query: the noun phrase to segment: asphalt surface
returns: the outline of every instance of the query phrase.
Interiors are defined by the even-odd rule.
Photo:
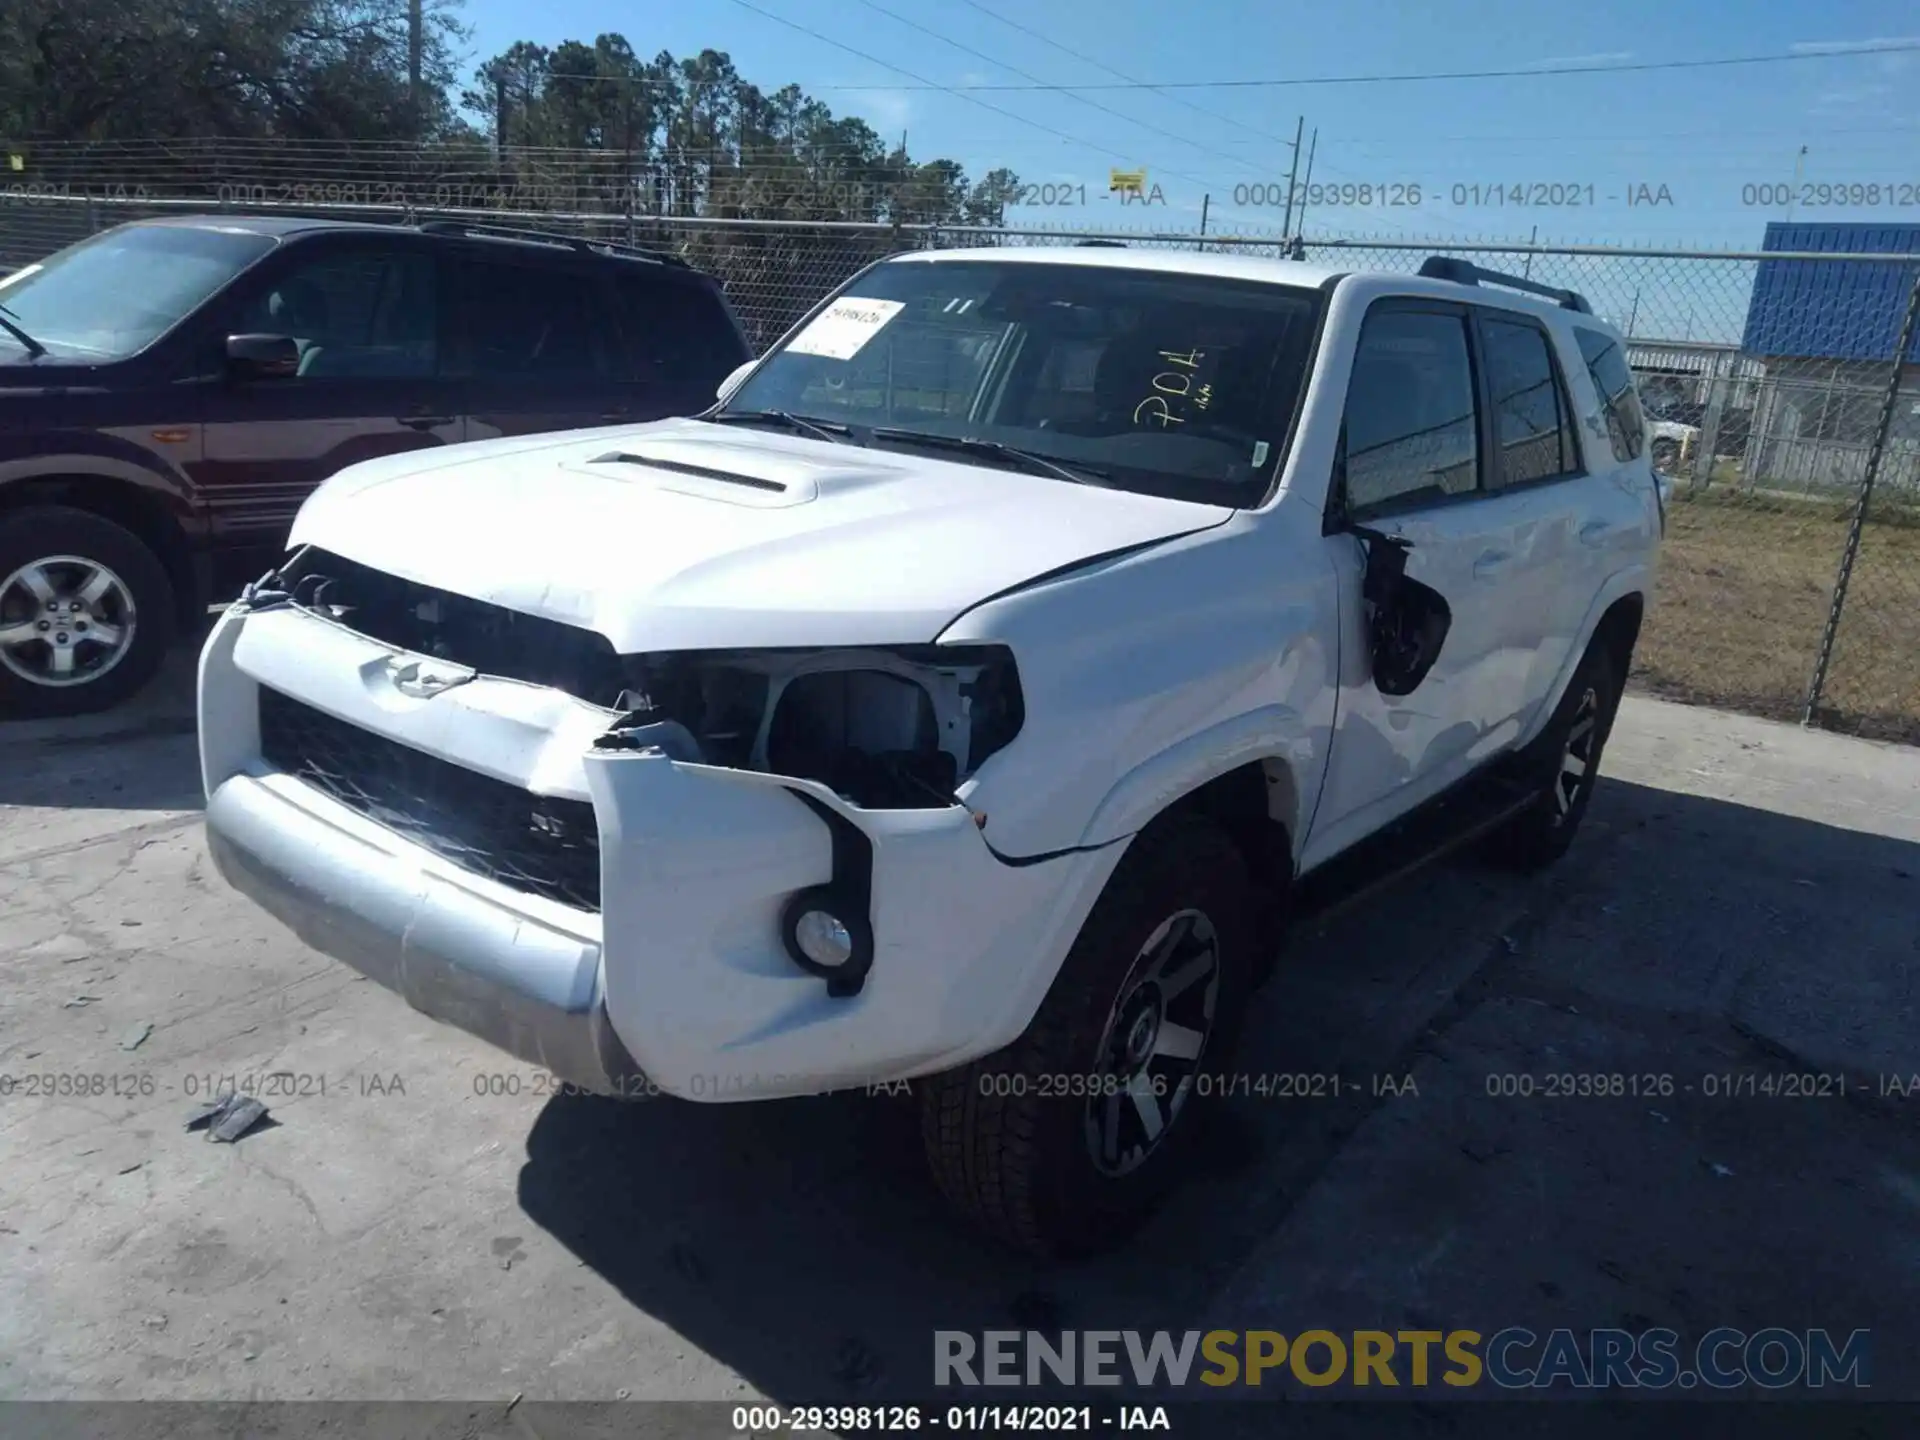
[[[0,725],[0,1076],[16,1077],[0,1104],[0,1399],[443,1399],[475,1402],[678,1399],[847,1403],[926,1397],[935,1330],[1630,1328],[1871,1330],[1873,1398],[1920,1398],[1920,1013],[1920,753],[1631,697],[1623,708],[1583,836],[1547,876],[1518,880],[1464,860],[1421,873],[1321,932],[1297,936],[1249,1022],[1244,1072],[1340,1076],[1339,1093],[1306,1100],[1248,1093],[1224,1107],[1201,1174],[1124,1253],[1074,1268],[1034,1268],[953,1227],[923,1177],[911,1105],[857,1095],[756,1106],[630,1105],[540,1094],[534,1071],[428,1019],[303,946],[224,887],[203,853],[188,658],[129,711],[76,724]],[[234,1077],[258,1081],[272,1121],[229,1147],[182,1128],[195,1101]],[[1550,1095],[1554,1075],[1634,1076],[1634,1093]],[[1427,1396],[1414,1421],[1453,1434],[1446,1395]],[[1774,1075],[1839,1076],[1787,1095]]]

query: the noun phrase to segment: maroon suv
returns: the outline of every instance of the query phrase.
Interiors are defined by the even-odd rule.
[[[376,455],[531,433],[633,423],[708,409],[723,378],[750,357],[748,344],[716,281],[676,258],[568,237],[443,222],[396,226],[303,219],[213,216],[133,223],[105,232],[0,279],[0,717],[88,713],[120,702],[149,680],[174,636],[273,563],[302,499],[333,472]]]

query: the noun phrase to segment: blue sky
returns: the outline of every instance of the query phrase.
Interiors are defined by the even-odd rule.
[[[1608,243],[1757,247],[1766,221],[1786,216],[1745,187],[1791,181],[1882,185],[1882,203],[1796,210],[1795,218],[1920,222],[1920,203],[1887,204],[1920,185],[1920,53],[1859,53],[1870,43],[1920,45],[1920,10],[1909,0],[1695,0],[1599,0],[1555,6],[1511,0],[1359,0],[1310,5],[1287,0],[977,0],[707,0],[634,9],[597,0],[466,0],[475,63],[520,38],[548,44],[618,30],[643,54],[726,50],[744,76],[768,90],[797,81],[839,113],[859,114],[890,138],[905,132],[915,158],[954,157],[975,177],[1003,165],[1029,182],[1073,187],[1066,206],[1019,208],[1009,218],[1051,225],[1193,229],[1208,195],[1210,231],[1278,228],[1283,212],[1256,188],[1286,181],[1296,116],[1319,130],[1314,183],[1372,183],[1402,202],[1419,186],[1421,204],[1313,206],[1307,232],[1526,240]],[[1812,57],[1791,63],[1643,73],[1547,75],[1524,78],[1169,91],[973,92],[974,101],[916,84],[893,65],[933,85],[1089,85],[1258,79],[1703,59],[1792,51]],[[1145,167],[1167,203],[1143,207],[1107,198],[1108,170]],[[1488,192],[1543,184],[1578,194],[1578,208],[1520,208]],[[866,54],[866,60],[769,17],[774,15]]]

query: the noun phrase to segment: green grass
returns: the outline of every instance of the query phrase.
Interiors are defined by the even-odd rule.
[[[1650,693],[1796,721],[1802,713],[1849,528],[1850,506],[1846,501],[1758,497],[1711,489],[1691,496],[1682,488],[1671,508],[1654,605],[1643,630],[1632,680]],[[1891,509],[1870,519],[1863,530],[1819,719],[1833,729],[1920,744],[1920,515]]]

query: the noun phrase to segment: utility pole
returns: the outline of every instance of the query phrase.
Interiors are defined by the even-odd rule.
[[[1296,136],[1291,146],[1293,152],[1286,198],[1286,207],[1283,222],[1283,234],[1288,235],[1292,234],[1293,205],[1299,161],[1300,145],[1304,127],[1304,116],[1297,117]]]
[[[1795,204],[1799,190],[1805,162],[1808,152],[1808,148],[1804,143],[1799,149],[1796,161],[1793,181],[1790,193],[1786,219],[1789,224],[1792,220]]]
[[[1523,278],[1530,278],[1532,255],[1531,247],[1526,257],[1523,269]],[[1529,246],[1537,245],[1538,229],[1537,224],[1532,227]]]
[[[1310,193],[1314,158],[1317,151],[1317,125],[1309,143],[1307,164],[1304,179],[1302,183],[1301,199],[1298,214],[1295,220],[1295,228],[1303,233],[1308,191]]]
[[[1199,222],[1199,242],[1197,249],[1204,251],[1204,239],[1206,234],[1210,201],[1210,193],[1203,195],[1203,199]]]
[[[1625,332],[1626,339],[1631,340],[1634,333],[1638,307],[1641,295],[1640,289],[1636,288],[1633,297],[1630,314]]]
[[[634,101],[633,86],[629,84],[623,86],[623,105],[624,159],[621,176],[627,245],[631,246],[635,243],[634,222],[636,177],[634,171]]]
[[[409,102],[415,139],[419,138],[423,129],[424,113],[422,82],[424,35],[424,0],[409,0],[408,17]]]

